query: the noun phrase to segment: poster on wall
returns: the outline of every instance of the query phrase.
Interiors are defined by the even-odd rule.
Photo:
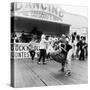
[[[41,3],[21,2],[13,2],[9,5],[11,5],[11,10],[10,8],[11,14],[10,18],[11,20],[11,70],[11,86],[16,88],[29,87],[53,86],[58,85],[65,85],[88,84],[88,17],[86,16],[80,15],[79,13],[75,14],[74,11],[80,10],[81,8],[75,9],[76,6],[72,6],[73,12],[68,12],[67,9],[64,9],[64,5],[57,5],[45,3]],[[84,7],[82,8],[87,8],[88,7]]]

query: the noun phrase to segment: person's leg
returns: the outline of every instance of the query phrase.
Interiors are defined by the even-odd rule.
[[[32,60],[34,60],[35,55],[35,51],[32,51]]]
[[[76,59],[76,56],[77,46],[75,46],[74,55],[74,59]]]
[[[79,53],[79,48],[77,46],[77,50],[76,55],[78,59]]]
[[[43,64],[46,64],[45,60],[46,54],[46,50],[43,50]]]
[[[71,76],[71,60],[67,60],[66,67],[66,72],[65,76]]]
[[[65,62],[62,62],[61,65],[62,66],[61,71],[64,72],[65,64]]]
[[[50,59],[50,53],[48,53],[48,59]]]
[[[72,49],[72,59],[74,59],[74,47],[72,47],[73,51]]]
[[[32,51],[30,51],[30,55],[32,60],[33,60],[32,57]]]
[[[88,50],[86,46],[86,58],[88,55]]]
[[[83,62],[85,59],[84,56],[85,58],[84,54],[84,50],[82,50],[82,58]]]
[[[82,50],[80,50],[80,53],[79,60],[83,59],[82,58]]]
[[[38,61],[38,65],[40,63],[42,56],[42,50],[40,50],[40,55]]]

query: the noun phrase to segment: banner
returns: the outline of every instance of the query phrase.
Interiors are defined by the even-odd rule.
[[[44,4],[40,3],[42,4],[38,3],[23,3],[19,2],[21,3],[17,2],[15,3],[14,4],[14,15],[17,16],[21,17],[30,18],[39,19],[49,21],[57,22],[61,23],[63,21],[64,13],[62,9],[60,8],[56,8],[58,7],[54,5]]]
[[[31,58],[30,55],[29,50],[30,46],[29,48],[29,43],[14,43],[16,44],[11,44],[11,57],[16,58]],[[37,52],[39,52],[39,44],[37,42],[34,46],[36,53],[35,57],[37,57]]]

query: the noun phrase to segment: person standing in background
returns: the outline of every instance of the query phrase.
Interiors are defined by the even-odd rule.
[[[77,33],[75,31],[72,35],[72,47],[73,51],[72,49],[73,53],[72,56],[75,60],[76,56],[77,46],[76,47],[77,42],[76,37],[77,37]]]
[[[80,35],[76,35],[78,36],[75,38],[77,38],[77,42],[76,47],[77,45],[76,55],[77,59],[79,57],[79,53],[80,49],[79,50],[78,44],[80,40]]]
[[[80,62],[82,59],[84,62],[85,58],[85,50],[86,44],[84,40],[83,36],[81,36],[81,39],[79,43],[78,44],[78,45],[80,49],[80,54],[79,58]]]
[[[83,37],[85,45],[84,47],[85,51],[84,49],[85,53],[85,57],[87,58],[88,54],[88,45],[86,41],[86,37],[85,36]]]

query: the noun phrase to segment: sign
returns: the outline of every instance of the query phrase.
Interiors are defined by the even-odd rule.
[[[21,2],[23,3],[19,2],[16,2],[14,5],[14,15],[17,16],[29,18],[39,19],[44,20],[52,21],[61,22],[64,15],[63,12],[63,10],[54,6],[54,5],[47,4],[37,3],[31,3],[27,2],[25,3]]]
[[[32,58],[30,57],[29,48],[31,47],[27,46],[30,44],[26,43],[14,43],[16,44],[11,44],[11,57],[18,58]],[[39,46],[38,42],[35,46],[35,50],[38,51],[39,51]],[[36,56],[34,57],[37,57],[37,53]]]

